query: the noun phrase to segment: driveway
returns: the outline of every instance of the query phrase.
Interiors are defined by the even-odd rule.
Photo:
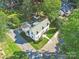
[[[58,30],[55,34],[48,42],[44,47],[39,50],[40,51],[42,52],[43,51],[55,52],[57,50],[55,48],[57,43],[59,43],[58,38],[59,31]]]

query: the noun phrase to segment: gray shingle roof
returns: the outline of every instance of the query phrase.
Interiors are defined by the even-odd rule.
[[[38,23],[36,26],[32,27],[30,28],[32,29],[30,29],[33,34],[36,34],[38,32],[39,33],[42,29],[42,27],[46,27],[48,23],[49,25],[50,23],[50,22],[47,17],[46,19]]]

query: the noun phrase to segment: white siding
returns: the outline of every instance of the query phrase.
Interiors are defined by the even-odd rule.
[[[41,36],[49,29],[49,25],[46,27],[41,31],[37,34],[35,35],[35,39],[33,40],[38,41]]]
[[[27,32],[26,35],[30,37],[35,41],[38,41],[41,36],[49,29],[49,25],[46,27],[37,34],[33,34],[30,30],[29,32],[29,36]]]

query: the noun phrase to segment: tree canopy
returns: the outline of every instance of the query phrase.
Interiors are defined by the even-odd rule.
[[[68,17],[69,20],[63,23],[62,28],[61,27],[62,35],[61,36],[64,39],[65,42],[65,45],[64,48],[63,48],[66,53],[73,53],[73,52],[76,53],[76,55],[78,55],[78,56],[76,56],[76,59],[78,59],[79,58],[78,56],[79,56],[79,50],[78,49],[79,49],[79,43],[78,42],[79,42],[79,14],[78,14],[79,13],[79,9],[74,10],[73,13],[71,14],[71,16]],[[64,48],[65,48],[65,49]],[[72,55],[72,54],[71,55]],[[77,57],[78,57],[78,58]]]
[[[39,4],[33,4],[31,0],[23,0],[23,2],[22,9],[25,16],[29,16],[31,14],[35,12],[39,12],[42,11],[48,16],[49,16],[50,19],[54,19],[58,14],[58,11],[60,7],[61,3],[61,1],[59,0],[44,0]]]
[[[3,13],[5,12],[0,11],[0,41],[4,38],[5,34],[6,31],[7,33],[7,26],[6,26],[8,21],[7,14]]]
[[[47,17],[48,15],[50,19],[53,20],[58,16],[58,13],[61,5],[61,1],[59,0],[44,0],[44,2],[42,4],[41,8],[47,15]]]

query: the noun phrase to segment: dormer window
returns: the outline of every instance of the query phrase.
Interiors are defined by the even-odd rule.
[[[41,28],[44,29],[44,27]]]

